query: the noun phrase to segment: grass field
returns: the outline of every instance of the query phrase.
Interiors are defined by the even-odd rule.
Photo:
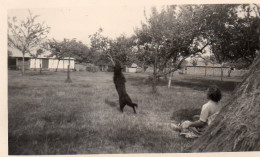
[[[143,81],[147,76],[147,74],[135,74],[125,73],[127,81],[126,86],[127,91],[133,101],[139,105],[137,109],[137,114],[134,114],[132,108],[126,106],[123,114],[119,110],[118,97],[112,79],[112,73],[100,72],[95,73],[85,72],[71,72],[72,83],[65,83],[66,73],[62,72],[45,72],[41,75],[37,73],[28,71],[24,77],[21,76],[19,71],[9,71],[8,76],[8,133],[9,155],[21,154],[25,155],[76,154],[141,153],[169,153],[184,152],[186,147],[190,145],[194,141],[185,139],[170,127],[162,124],[169,123],[177,123],[182,119],[188,119],[192,115],[197,113],[201,107],[207,100],[205,94],[205,90],[209,84],[216,84],[222,89],[224,97],[221,102],[225,102],[240,79],[229,79],[225,78],[222,82],[220,78],[179,75],[175,76],[171,88],[167,88],[167,81],[161,81],[158,85],[158,94],[152,94],[150,84]]]

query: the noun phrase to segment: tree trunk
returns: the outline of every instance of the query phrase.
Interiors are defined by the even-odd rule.
[[[195,152],[214,152],[245,151],[260,151],[260,131],[259,133],[260,124],[259,119],[260,121],[260,108],[259,104],[260,100],[260,55],[259,54],[251,66],[249,71],[243,81],[237,86],[228,102],[224,105],[219,114],[203,135],[194,142],[191,148],[188,149],[188,151]]]
[[[167,67],[164,68],[164,73],[168,72],[167,71]],[[167,75],[166,76],[165,74],[164,79],[167,80]]]
[[[221,65],[221,81],[223,81],[223,65]]]
[[[154,65],[153,79],[152,89],[153,93],[156,93],[156,89],[157,79],[157,75],[156,68],[157,70],[156,65]]]
[[[153,73],[153,77],[152,92],[155,93],[156,93],[157,89],[156,90],[157,78],[157,52],[156,54],[157,51],[154,52],[155,54],[154,66]]]
[[[25,73],[25,64],[24,66],[25,62],[24,64],[25,61],[24,54],[23,52],[22,63],[22,77]]]
[[[71,83],[72,82],[70,76],[70,57],[69,59],[69,64],[67,70],[68,68],[67,73],[67,78],[65,82],[67,83]]]
[[[58,60],[57,66],[56,69],[56,73],[58,69],[58,67],[60,60]]]
[[[214,67],[213,69],[213,76],[215,76],[215,69]],[[213,68],[214,66],[214,64],[213,62]]]
[[[35,65],[34,71],[36,71],[36,58],[35,61],[34,65]]]
[[[205,66],[205,76],[207,76],[207,66]]]
[[[145,72],[145,63],[143,63],[142,66],[142,72]]]
[[[171,72],[169,78],[168,84],[168,88],[172,87],[171,86],[171,84],[173,72]]]
[[[19,62],[17,57],[16,59],[16,63],[15,70],[18,70],[18,62]]]
[[[40,75],[42,72],[42,64],[40,62]]]
[[[171,84],[173,72],[172,71],[169,75],[168,88],[172,87],[171,86]],[[172,69],[173,63],[172,62],[174,61],[171,61],[170,68],[170,72]]]
[[[64,71],[64,58],[63,61],[63,70],[61,71]]]

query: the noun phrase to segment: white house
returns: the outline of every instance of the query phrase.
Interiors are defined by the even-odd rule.
[[[66,57],[61,60],[56,59],[54,55],[54,57],[48,57],[51,53],[48,51],[44,51],[44,53],[35,58],[29,55],[28,53],[24,55],[25,61],[25,69],[39,69],[41,68],[47,70],[56,70],[56,68],[59,70],[68,68],[68,65],[70,65],[70,69],[74,69],[75,67],[75,59],[73,58]],[[21,69],[22,65],[22,52],[15,48],[9,47],[8,48],[9,55],[8,58],[8,67],[11,69]],[[36,49],[34,53],[33,51],[32,54],[34,54],[36,53]]]

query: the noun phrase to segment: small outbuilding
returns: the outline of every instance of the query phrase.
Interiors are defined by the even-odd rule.
[[[138,67],[136,63],[131,63],[133,64],[129,67],[126,67],[126,72],[132,73],[136,73],[137,71],[137,69]]]

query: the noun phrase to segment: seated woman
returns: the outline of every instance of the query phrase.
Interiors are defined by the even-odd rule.
[[[180,125],[181,135],[183,135],[188,138],[194,138],[198,137],[202,134],[206,127],[206,126],[210,125],[212,121],[213,121],[220,110],[221,106],[217,103],[221,100],[222,96],[220,89],[216,86],[212,86],[208,88],[207,93],[208,102],[202,106],[201,115],[200,113],[199,119],[193,122],[189,121],[185,121]]]

